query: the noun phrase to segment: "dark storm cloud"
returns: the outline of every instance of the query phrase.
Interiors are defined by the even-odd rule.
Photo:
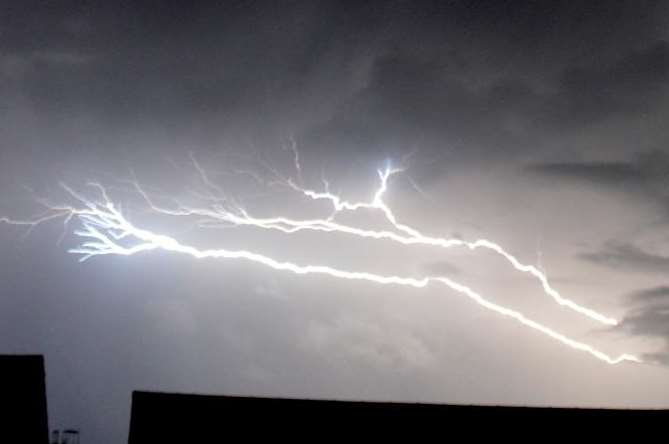
[[[11,90],[22,95],[48,120],[69,121],[80,115],[103,124],[106,129],[156,127],[169,131],[273,133],[298,129],[302,145],[321,154],[336,150],[394,154],[417,147],[456,151],[456,158],[484,155],[503,158],[516,150],[534,149],[546,130],[585,124],[622,112],[638,112],[651,105],[665,81],[669,57],[666,44],[657,43],[663,9],[661,2],[535,2],[371,2],[361,5],[331,2],[251,3],[240,2],[204,3],[191,7],[179,2],[142,2],[131,5],[70,3],[9,6],[1,42],[7,73],[14,73]],[[553,92],[537,92],[536,82],[547,82]]]
[[[546,118],[556,125],[570,126],[587,124],[600,121],[617,114],[637,113],[649,110],[663,94],[669,77],[669,43],[661,41],[643,49],[633,51],[608,66],[602,67],[596,66],[566,68],[559,80],[559,90],[545,105]]]
[[[513,134],[503,127],[504,118],[532,99],[532,92],[521,82],[506,80],[497,83],[491,88],[480,91],[468,87],[457,75],[453,75],[453,67],[432,60],[428,61],[416,59],[409,55],[391,54],[376,59],[371,69],[367,86],[341,107],[327,124],[313,131],[315,141],[342,140],[354,146],[378,147],[384,145],[403,148],[426,144],[443,148],[450,143],[461,144],[469,142],[476,147],[494,140],[508,149],[513,141]]]
[[[612,186],[622,185],[626,183],[638,183],[644,180],[644,176],[638,167],[628,162],[589,162],[587,163],[549,163],[531,166],[529,170],[543,175],[561,178],[577,180]]]
[[[613,162],[570,162],[537,164],[528,166],[526,171],[548,179],[556,179],[575,182],[604,189],[633,193],[635,198],[643,198],[652,203],[658,205],[663,212],[669,211],[669,156],[665,151],[655,150],[642,153],[627,161]]]
[[[177,130],[194,125],[215,125],[208,119],[213,116],[218,126],[231,123],[250,126],[271,125],[270,115],[277,119],[307,84],[314,68],[321,64],[335,41],[347,41],[346,33],[340,33],[334,5],[318,7],[307,2],[286,4],[245,2],[205,3],[194,6],[179,2],[138,2],[131,5],[110,4],[101,6],[86,4],[29,8],[11,7],[3,37],[3,52],[25,68],[13,80],[14,89],[27,97],[43,113],[52,113],[53,117],[85,113],[105,122],[106,127],[159,125],[166,128],[177,125]],[[67,54],[71,57],[86,57],[95,62],[73,68],[36,59],[38,53]]]
[[[666,274],[669,269],[669,257],[650,253],[634,245],[627,243],[611,243],[603,247],[600,251],[580,254],[580,258],[599,265],[623,271],[655,273]]]
[[[621,197],[650,204],[659,214],[659,218],[642,222],[647,228],[666,226],[669,209],[669,155],[659,149],[638,154],[628,161],[606,162],[570,162],[537,164],[527,167],[527,171],[545,180],[560,181],[603,191],[615,191],[621,193]],[[581,253],[579,258],[601,266],[621,271],[652,273],[666,273],[669,268],[669,257],[647,251],[628,240],[617,240],[608,242],[596,251]],[[643,220],[647,216],[641,216]]]
[[[662,340],[665,348],[656,352],[644,354],[643,359],[649,361],[669,365],[669,287],[662,286],[640,290],[627,296],[632,308],[616,328],[631,335]]]
[[[543,138],[568,130],[577,130],[621,116],[630,117],[652,110],[663,99],[669,77],[669,45],[664,41],[624,54],[603,67],[589,62],[577,67],[567,66],[558,71],[557,79],[546,79],[550,91],[542,91],[535,86],[536,80],[529,80],[519,75],[488,79],[482,84],[472,84],[468,75],[471,68],[458,63],[458,57],[440,57],[425,59],[397,51],[376,58],[370,70],[367,85],[343,104],[326,124],[311,130],[308,144],[345,145],[356,149],[387,150],[418,146],[446,153],[450,151],[458,158],[481,158],[484,154],[488,160],[503,159],[541,149]],[[623,165],[603,165],[598,168],[580,169],[583,175],[593,172],[595,179],[604,174],[635,180],[633,168]]]
[[[669,303],[669,286],[659,286],[657,287],[640,290],[631,294],[628,296],[630,300],[635,303],[651,303],[658,302]]]

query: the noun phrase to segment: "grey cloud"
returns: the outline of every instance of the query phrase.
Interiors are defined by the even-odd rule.
[[[654,273],[666,273],[669,269],[669,257],[650,253],[634,245],[627,243],[611,243],[606,245],[599,251],[581,254],[580,257],[583,259],[599,265],[619,270]]]
[[[376,57],[370,70],[367,85],[337,109],[332,118],[321,125],[311,128],[306,138],[307,145],[350,146],[351,150],[393,154],[393,150],[417,145],[443,152],[452,147],[456,159],[479,158],[483,152],[489,160],[504,160],[525,154],[540,147],[546,135],[581,129],[620,116],[632,117],[653,109],[665,95],[669,74],[669,44],[660,40],[640,50],[633,50],[603,64],[570,65],[562,66],[557,79],[543,79],[548,89],[542,90],[518,73],[472,84],[471,67],[454,56],[427,59],[396,49]],[[547,166],[543,171],[585,176],[590,173],[609,181],[621,178],[628,181],[640,181],[643,165],[627,165],[621,164]],[[455,56],[459,50],[453,49]]]
[[[345,148],[352,153],[367,153],[376,158],[385,156],[400,157],[400,153],[414,147],[420,147],[423,155],[439,154],[446,162],[479,158],[483,152],[493,160],[518,152],[528,145],[533,136],[522,124],[528,120],[520,118],[520,125],[516,125],[517,115],[536,99],[536,94],[521,79],[504,79],[482,89],[473,88],[464,81],[462,68],[453,63],[422,59],[399,52],[376,57],[370,70],[367,85],[339,107],[330,119],[309,129],[304,136],[305,145],[320,147],[322,151]]]
[[[433,353],[422,338],[409,331],[404,327],[381,325],[372,321],[350,316],[342,316],[330,323],[310,322],[301,346],[310,351],[326,356],[330,359],[348,359],[359,360],[394,371],[404,371],[428,366],[434,359]]]
[[[665,345],[661,350],[643,355],[645,361],[669,365],[669,287],[661,286],[637,291],[627,296],[632,308],[616,328],[630,335],[663,340]]]
[[[624,113],[638,113],[647,110],[653,106],[665,91],[669,75],[669,43],[662,41],[640,51],[634,51],[608,66],[575,67],[567,69],[561,76],[558,93],[546,102],[544,110],[547,120],[556,125],[565,126],[582,125],[603,120],[613,115]]]
[[[664,212],[669,211],[669,155],[659,150],[654,150],[641,153],[627,161],[613,162],[568,162],[535,164],[527,167],[526,171],[541,178],[565,180],[611,190],[633,193],[635,197],[644,199],[658,206]]]
[[[631,294],[628,296],[631,301],[635,303],[647,303],[658,302],[669,303],[669,286],[659,286],[657,287],[640,290]]]
[[[51,69],[55,67],[60,68],[78,66],[84,65],[92,62],[94,58],[86,54],[76,52],[48,50],[49,51],[37,51],[26,54],[6,54],[0,55],[0,75],[7,80],[16,80],[22,76],[28,74],[33,70],[46,68]]]
[[[548,176],[561,178],[572,179],[614,186],[623,183],[633,183],[643,181],[644,177],[643,173],[638,166],[628,162],[592,162],[586,163],[569,162],[565,163],[549,163],[534,165],[528,168],[532,172]]]
[[[455,145],[456,157],[475,157],[481,153],[501,159],[538,145],[541,126],[561,127],[580,113],[603,119],[615,109],[636,110],[622,105],[632,96],[648,102],[667,78],[667,44],[653,45],[655,24],[661,22],[662,5],[656,2],[588,2],[586,6],[567,2],[509,8],[497,2],[424,2],[419,5],[393,1],[342,6],[332,2],[297,2],[279,7],[269,2],[262,4],[264,15],[249,5],[204,3],[192,8],[177,4],[162,6],[157,14],[153,2],[139,2],[134,6],[54,4],[48,7],[12,6],[6,19],[1,49],[17,58],[36,53],[93,58],[94,64],[44,64],[23,74],[16,88],[53,120],[69,120],[78,115],[104,122],[107,128],[157,125],[168,131],[189,131],[204,135],[221,131],[258,133],[259,127],[269,134],[295,128],[302,129],[301,145],[318,150],[319,155],[330,150],[392,155],[417,145],[438,150]],[[534,87],[533,76],[554,84],[553,73],[562,73],[555,93],[538,93]],[[575,67],[573,47],[584,52],[575,59],[592,61],[595,66]],[[611,88],[618,90],[612,104],[601,98]],[[544,68],[549,66],[550,76],[544,79]]]

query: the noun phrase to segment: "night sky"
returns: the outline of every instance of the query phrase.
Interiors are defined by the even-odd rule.
[[[31,228],[0,223],[0,354],[33,353],[46,355],[50,427],[81,429],[83,443],[118,443],[126,441],[132,389],[195,393],[536,406],[669,407],[669,85],[669,4],[659,1],[488,1],[74,2],[3,2],[0,18],[0,216],[17,219],[40,215],[39,198],[68,203],[59,182],[85,189],[88,180],[106,184],[136,223],[205,248],[246,248],[283,260],[403,276],[446,275],[567,335],[613,355],[633,353],[648,363],[609,365],[484,308],[442,286],[414,289],[287,273],[244,261],[195,259],[161,250],[130,256],[99,256],[82,263],[67,250],[80,244],[77,219],[64,227],[61,218]],[[602,325],[555,304],[532,276],[515,271],[503,258],[491,252],[401,245],[331,233],[284,234],[249,228],[213,228],[161,218],[144,208],[130,182],[137,181],[164,203],[216,189],[203,182],[196,166],[205,167],[209,179],[256,215],[327,216],[327,205],[315,206],[273,181],[287,176],[312,189],[323,190],[323,180],[349,200],[370,200],[378,183],[377,169],[389,165],[405,168],[390,180],[387,201],[401,221],[434,236],[494,240],[525,263],[538,266],[562,295],[621,321],[617,326]],[[362,214],[355,223],[388,228],[378,216]]]

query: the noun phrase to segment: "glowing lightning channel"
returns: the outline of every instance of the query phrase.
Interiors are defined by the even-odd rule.
[[[584,343],[576,341],[526,317],[520,312],[503,307],[487,300],[470,288],[444,277],[426,277],[419,279],[407,277],[378,275],[373,273],[348,271],[321,265],[300,265],[289,262],[284,262],[256,253],[244,250],[206,249],[202,250],[181,243],[174,238],[138,228],[126,219],[111,201],[106,200],[103,205],[85,201],[86,210],[74,210],[81,221],[84,228],[74,232],[79,236],[90,239],[77,248],[71,249],[71,253],[82,254],[82,261],[94,256],[110,254],[129,255],[156,249],[185,254],[200,259],[208,258],[243,259],[270,267],[276,270],[291,272],[297,274],[322,274],[342,279],[367,281],[382,284],[423,288],[432,283],[440,283],[473,300],[481,306],[518,321],[524,325],[539,331],[574,349],[584,351],[609,364],[615,364],[625,361],[641,363],[641,359],[628,354],[612,357]],[[139,242],[130,246],[122,245],[120,240],[132,238]],[[72,194],[80,199],[80,195]]]
[[[137,185],[139,190],[154,210],[173,215],[197,215],[215,219],[236,225],[246,225],[292,233],[303,230],[338,232],[369,238],[390,240],[407,245],[426,245],[446,248],[459,247],[466,247],[472,250],[481,248],[491,250],[502,256],[518,271],[532,275],[539,281],[544,291],[559,304],[601,323],[614,326],[618,324],[618,320],[604,315],[564,297],[550,285],[546,274],[534,266],[524,264],[500,245],[487,239],[480,239],[470,242],[454,238],[440,238],[425,235],[410,226],[399,223],[394,213],[383,199],[388,187],[388,181],[391,176],[402,171],[402,169],[388,167],[384,170],[378,170],[380,184],[373,196],[372,202],[350,202],[329,191],[327,182],[325,182],[326,190],[322,192],[302,188],[289,179],[285,181],[289,187],[314,200],[329,200],[332,204],[334,212],[328,219],[297,220],[283,217],[265,218],[253,217],[241,207],[232,212],[219,205],[214,210],[183,207],[179,210],[170,210],[158,207],[152,203],[145,192]],[[355,211],[362,209],[379,210],[393,227],[404,234],[388,231],[367,230],[338,223],[334,221],[336,214],[345,211]],[[202,174],[203,168],[193,159],[198,171]],[[202,179],[209,182],[205,174]]]
[[[547,276],[535,266],[523,264],[514,256],[505,250],[498,244],[486,239],[481,239],[471,242],[453,238],[449,239],[427,236],[412,227],[399,223],[395,215],[382,198],[387,190],[389,178],[394,174],[402,172],[402,169],[389,167],[384,170],[378,170],[380,185],[375,193],[371,202],[360,202],[350,203],[329,192],[318,192],[302,188],[289,181],[289,185],[296,190],[315,200],[324,199],[329,200],[332,204],[336,213],[347,210],[370,209],[380,210],[394,228],[408,235],[408,237],[394,236],[386,232],[376,232],[380,235],[371,237],[385,238],[408,244],[419,244],[437,246],[447,248],[458,246],[465,246],[472,250],[480,248],[492,250],[506,259],[516,270],[530,274],[539,280],[544,291],[560,305],[567,307],[596,321],[609,325],[618,325],[618,320],[606,316],[564,297],[549,284]]]
[[[137,227],[128,220],[117,207],[100,184],[89,183],[99,190],[103,200],[99,202],[88,199],[65,184],[60,184],[72,197],[81,203],[82,207],[48,205],[52,213],[30,220],[21,220],[1,219],[5,223],[33,226],[58,217],[64,217],[67,223],[76,216],[83,227],[73,232],[86,240],[79,246],[68,251],[80,255],[80,261],[84,261],[92,257],[110,254],[128,256],[151,250],[161,250],[184,254],[199,259],[211,258],[218,259],[241,259],[261,264],[276,270],[299,274],[320,274],[342,279],[367,281],[379,284],[423,288],[433,283],[439,283],[471,299],[483,307],[502,315],[512,318],[524,325],[540,332],[574,349],[586,352],[598,359],[610,364],[625,362],[642,363],[640,359],[628,353],[613,357],[589,345],[572,339],[554,330],[526,317],[520,312],[498,305],[488,300],[468,287],[441,276],[431,276],[420,278],[382,275],[358,271],[348,271],[321,265],[302,265],[277,260],[267,256],[246,250],[200,249],[181,243],[175,238]]]

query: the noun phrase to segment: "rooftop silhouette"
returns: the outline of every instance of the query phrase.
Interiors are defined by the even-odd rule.
[[[2,443],[39,444],[48,444],[48,427],[44,359],[38,355],[0,355],[0,434]]]
[[[407,442],[424,442],[426,436],[450,436],[463,433],[474,436],[503,436],[528,435],[539,428],[542,438],[559,435],[574,439],[578,435],[605,437],[641,432],[661,433],[669,422],[669,410],[630,410],[547,408],[484,406],[293,399],[177,394],[137,391],[133,392],[129,444],[161,443],[240,442],[237,436],[243,436],[245,441],[260,438],[275,440],[281,438],[308,440],[312,443],[335,437],[344,439],[370,437],[376,442],[404,437]]]

